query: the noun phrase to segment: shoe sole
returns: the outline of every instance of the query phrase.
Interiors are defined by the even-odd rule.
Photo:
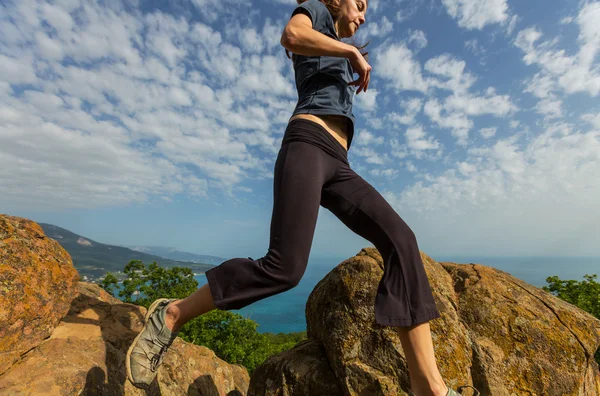
[[[130,382],[136,387],[142,389],[147,389],[150,385],[135,383],[132,377],[130,361],[131,354],[134,348],[143,332],[143,328],[136,337],[130,346],[127,353],[126,357],[126,361],[127,375]],[[148,308],[147,313],[144,320],[144,328],[148,320],[151,315],[156,309],[159,304],[164,301],[170,299],[162,298],[157,300]]]

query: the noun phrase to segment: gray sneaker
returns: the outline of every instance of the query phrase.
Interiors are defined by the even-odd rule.
[[[156,375],[165,353],[179,333],[170,331],[165,323],[165,315],[167,306],[178,299],[161,298],[154,301],[147,311],[144,328],[140,332],[131,345],[126,356],[126,363],[128,379],[136,388],[146,389],[150,386]]]
[[[460,396],[463,394],[457,392],[450,388],[448,388],[448,393],[447,391],[446,396]],[[474,389],[475,392],[473,396],[479,396],[479,391],[475,388],[469,385],[464,385],[466,386],[462,386],[458,387],[458,390],[462,392],[462,389],[469,387]],[[408,391],[409,396],[416,396],[409,388],[409,393]]]

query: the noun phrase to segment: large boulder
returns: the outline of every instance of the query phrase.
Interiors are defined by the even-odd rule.
[[[460,385],[471,384],[484,395],[504,396],[527,394],[550,395],[600,395],[600,372],[593,356],[600,343],[600,320],[570,304],[501,270],[476,264],[439,263],[422,253],[422,258],[441,317],[430,322],[437,364],[446,384],[455,389]],[[409,374],[397,327],[381,326],[374,321],[374,303],[378,284],[383,274],[383,261],[376,248],[365,248],[356,256],[342,262],[318,283],[309,297],[306,308],[308,340],[285,352],[270,358],[254,372],[247,395],[304,395],[308,394],[347,395],[404,395],[410,387]]]
[[[55,240],[48,238],[38,224],[27,219],[0,214],[0,375],[5,372],[25,353],[38,345],[49,336],[68,311],[75,294],[79,275],[73,266],[70,255]]]

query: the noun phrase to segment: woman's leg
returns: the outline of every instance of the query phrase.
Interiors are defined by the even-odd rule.
[[[256,260],[249,258],[233,258],[206,272],[208,282],[187,298],[173,302],[167,311],[167,325],[170,329],[182,327],[189,320],[214,308],[225,310],[240,309],[252,303],[295,287],[301,279],[307,266],[319,209],[323,184],[334,175],[335,167],[335,160],[317,147],[303,142],[291,142],[281,146],[275,165],[274,176],[274,199],[270,230],[270,245],[266,255]]]
[[[178,300],[173,302],[168,306],[165,317],[166,326],[172,331],[178,332],[185,323],[192,319],[216,308],[210,290],[208,283],[202,286],[188,297],[182,300]]]
[[[398,330],[409,368],[412,389],[417,396],[426,395],[445,395],[447,389],[437,367],[428,321],[440,317],[435,303],[421,258],[415,235],[407,225],[380,194],[367,182],[346,165],[340,165],[337,174],[322,191],[322,205],[328,209],[354,232],[373,243],[381,254],[384,261],[384,274],[378,286],[375,304],[375,318],[378,325],[399,326]]]

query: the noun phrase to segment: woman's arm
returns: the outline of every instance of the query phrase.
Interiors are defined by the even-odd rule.
[[[309,56],[326,56],[351,58],[355,58],[361,53],[355,47],[329,37],[316,30],[313,29],[311,20],[306,14],[298,13],[291,18],[288,23],[283,32],[280,42],[282,46],[295,54]]]

